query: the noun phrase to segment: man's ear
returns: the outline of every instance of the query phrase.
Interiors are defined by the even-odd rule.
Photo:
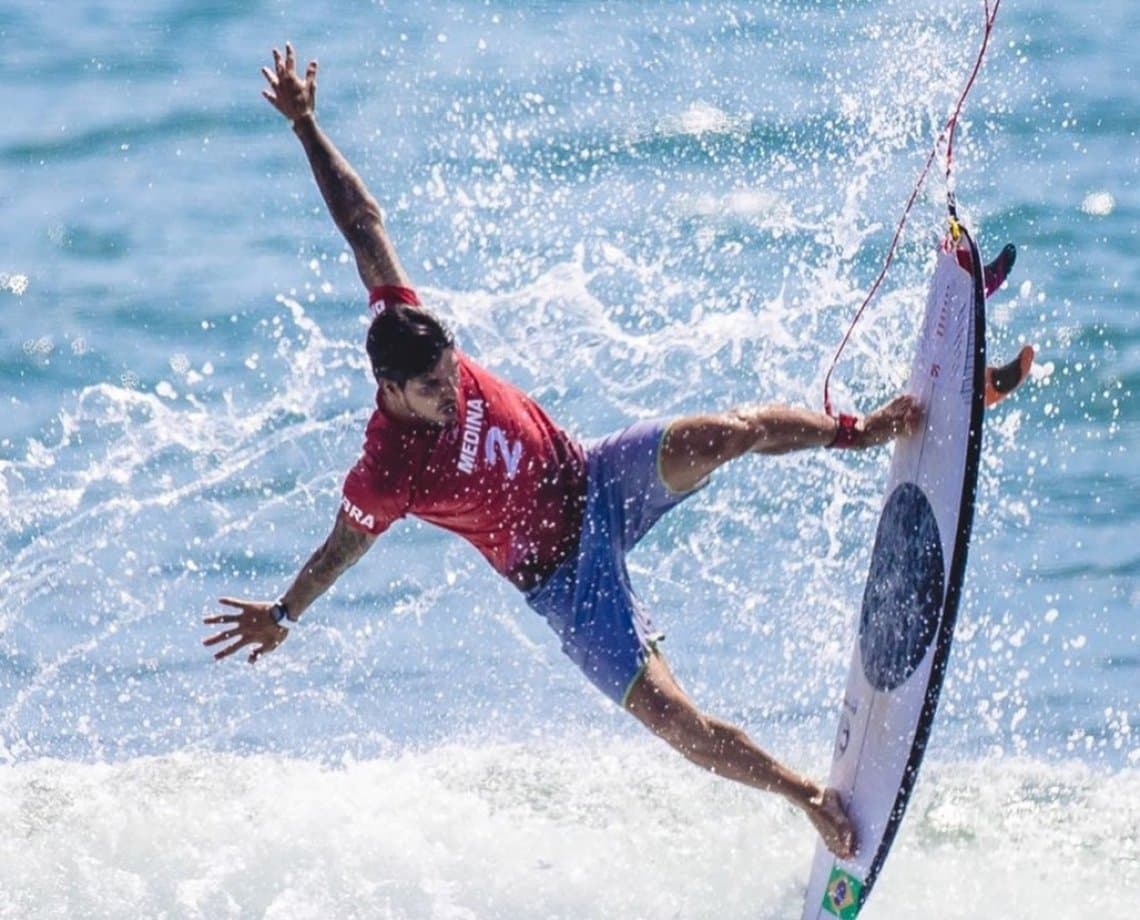
[[[386,378],[381,378],[378,383],[381,393],[388,398],[398,398],[402,393],[402,388],[393,381]]]

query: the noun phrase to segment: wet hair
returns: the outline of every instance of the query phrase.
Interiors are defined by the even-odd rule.
[[[386,306],[373,320],[368,331],[366,347],[377,382],[388,380],[402,387],[410,379],[429,372],[438,362],[446,349],[454,345],[453,335],[436,317],[419,307],[397,303]]]

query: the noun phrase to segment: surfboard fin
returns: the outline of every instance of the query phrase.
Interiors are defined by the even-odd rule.
[[[1011,243],[1007,243],[995,259],[990,263],[984,266],[984,283],[985,297],[989,298],[1006,280],[1016,260],[1016,247]]]
[[[985,371],[985,407],[989,408],[999,403],[1020,386],[1028,376],[1035,356],[1035,350],[1031,345],[1024,345],[1014,359],[998,367],[988,366]]]

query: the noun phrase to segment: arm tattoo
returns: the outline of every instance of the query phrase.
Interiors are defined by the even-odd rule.
[[[291,612],[297,616],[337,581],[343,573],[363,556],[375,541],[375,536],[354,530],[345,523],[342,515],[338,515],[332,531],[323,545],[314,552],[303,567],[286,594]]]
[[[350,527],[339,516],[330,535],[324,544],[314,553],[306,567],[306,572],[312,577],[328,587],[345,571],[362,557],[375,538],[368,534],[357,531]]]
[[[346,524],[343,519],[338,517],[331,534],[323,547],[327,565],[339,574],[359,560],[364,554],[375,538],[368,534],[356,530]]]
[[[303,146],[319,189],[337,226],[354,251],[361,274],[367,285],[386,283],[408,284],[384,227],[379,206],[363,181],[341,153],[312,118],[297,120],[294,129]]]
[[[353,243],[357,229],[367,217],[379,214],[379,208],[362,181],[344,157],[312,119],[297,122],[295,130],[303,145],[318,186],[334,220],[345,236]]]

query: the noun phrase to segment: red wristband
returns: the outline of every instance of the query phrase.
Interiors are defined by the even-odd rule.
[[[833,449],[845,449],[855,447],[858,441],[859,433],[856,427],[860,418],[852,415],[840,414],[837,420],[838,424],[835,436],[827,447]]]
[[[369,303],[370,309],[374,315],[380,312],[386,307],[396,303],[419,307],[421,303],[414,289],[397,285],[381,285],[369,289]]]

